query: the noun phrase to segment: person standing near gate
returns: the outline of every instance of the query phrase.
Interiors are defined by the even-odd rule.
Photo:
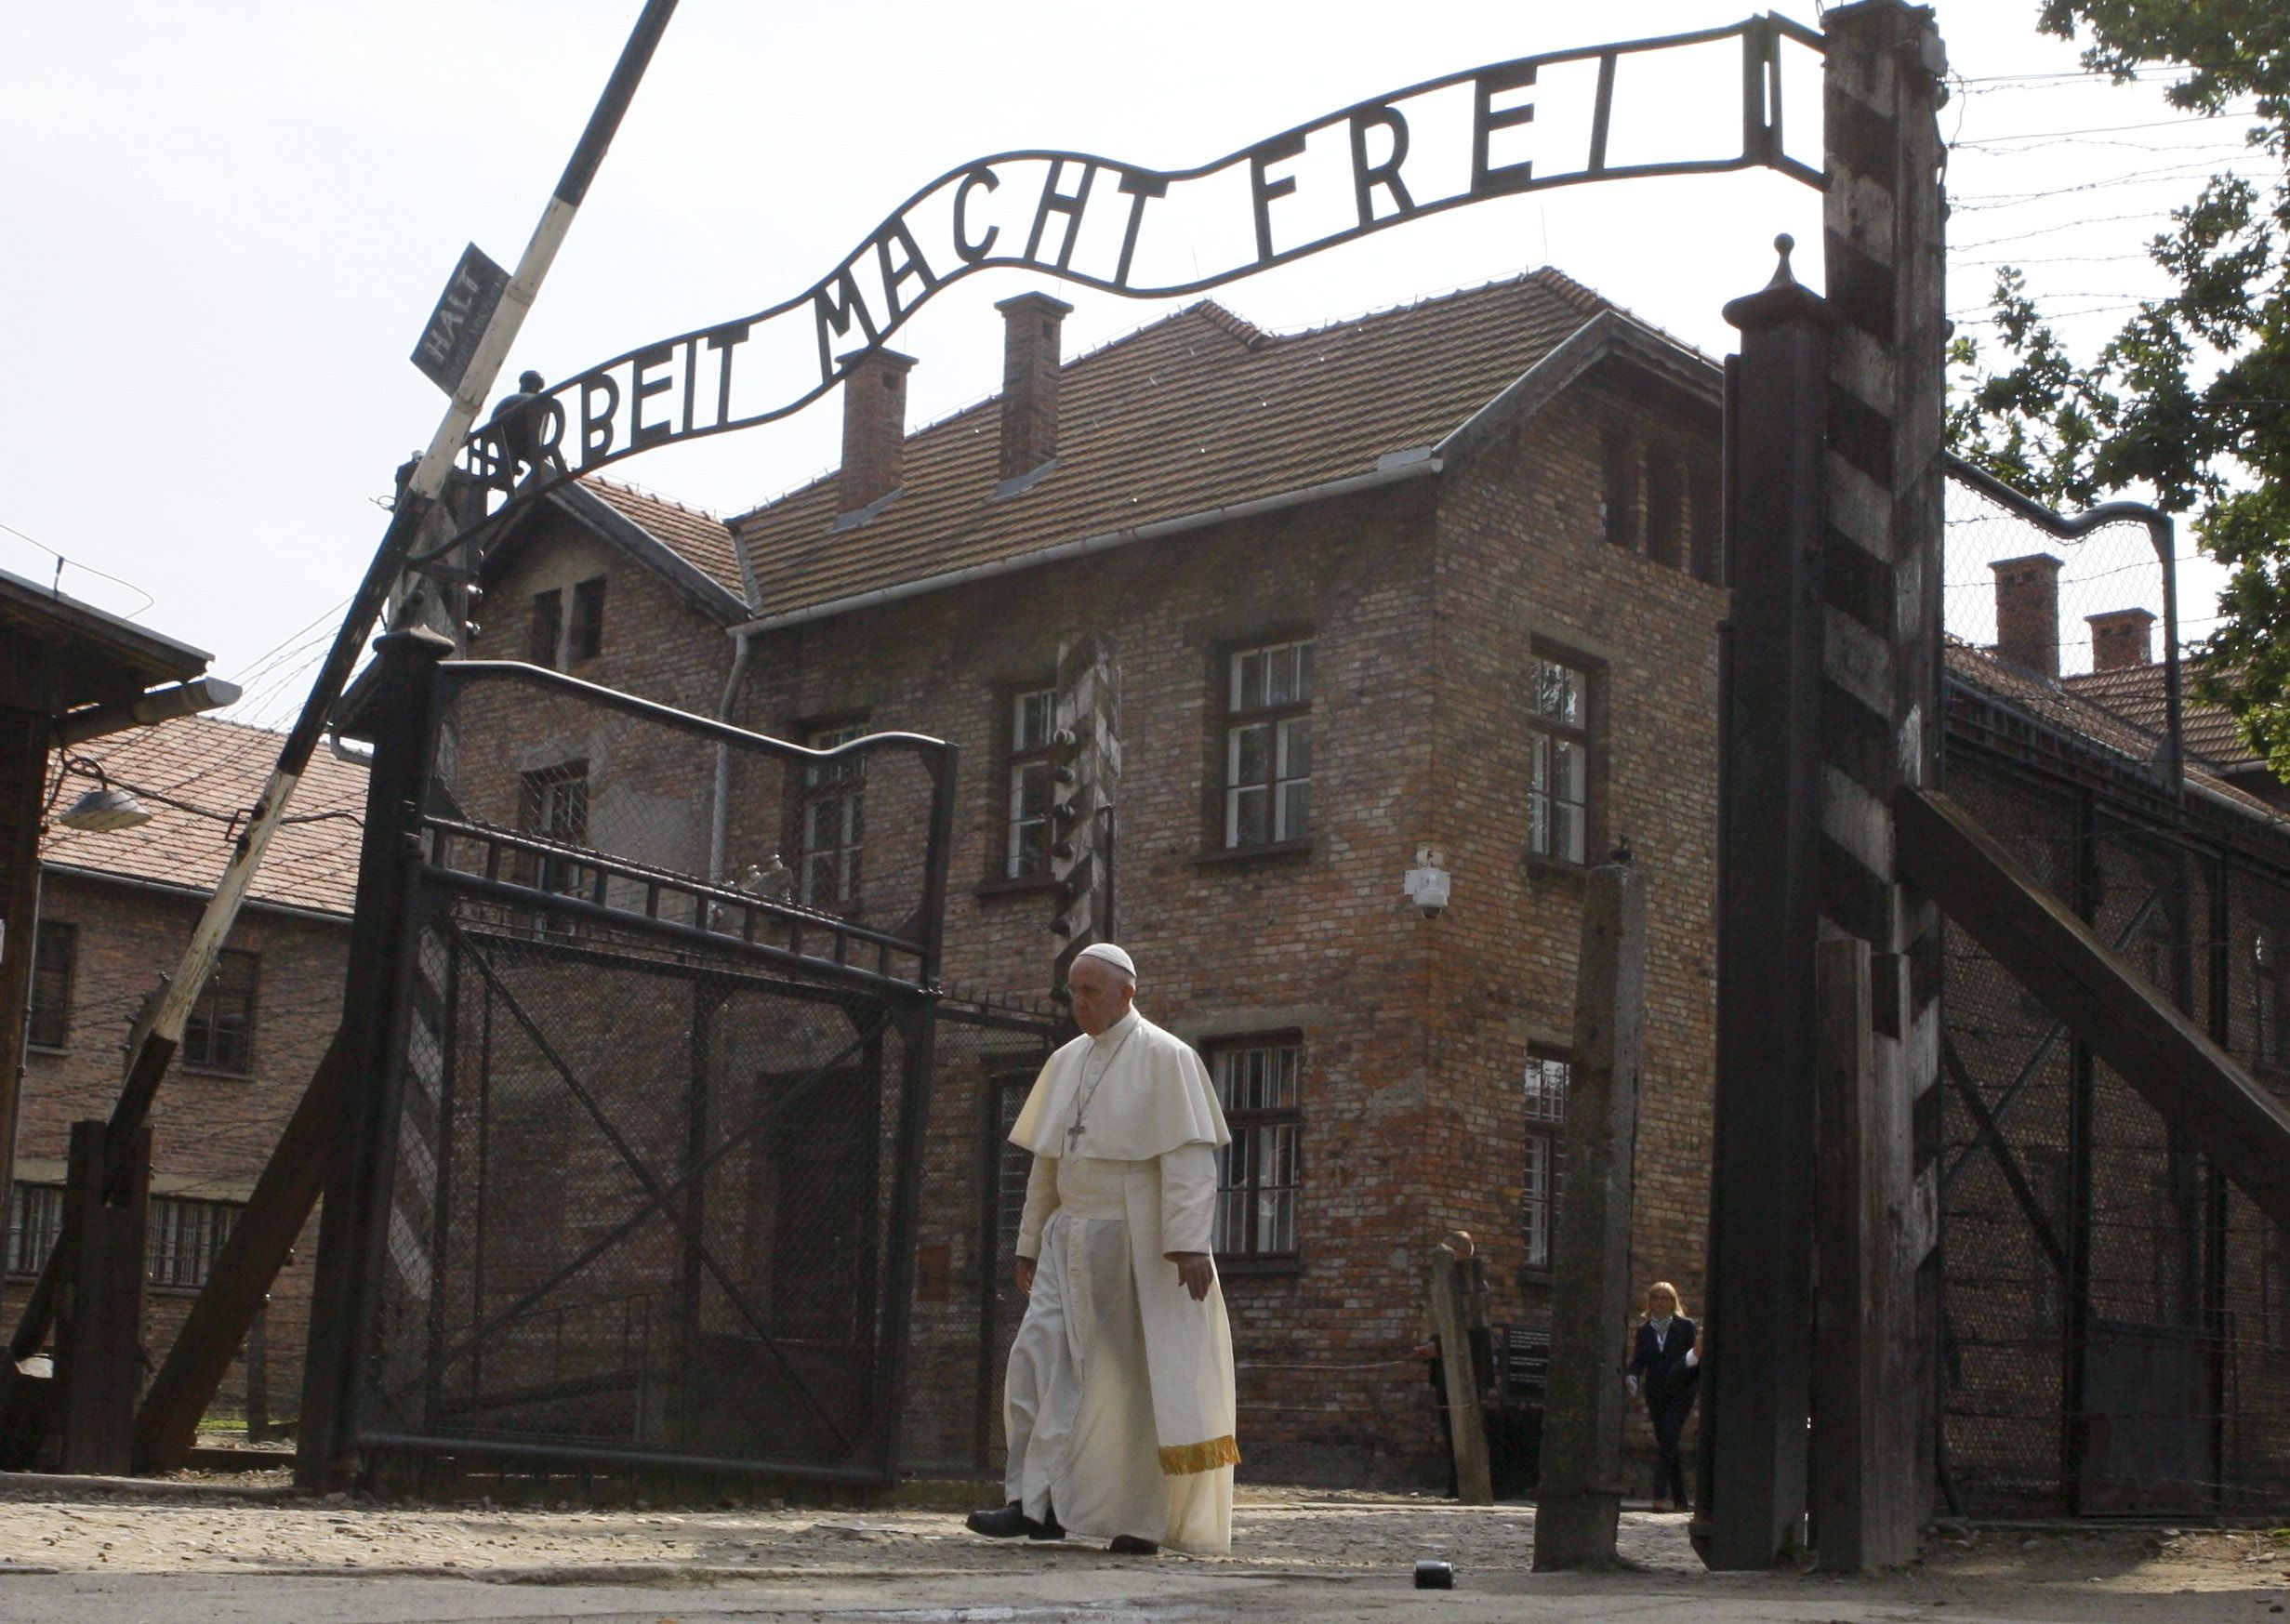
[[[1646,1319],[1636,1327],[1635,1348],[1624,1378],[1633,1395],[1643,1395],[1655,1432],[1657,1450],[1652,1502],[1655,1512],[1688,1508],[1691,1503],[1685,1485],[1680,1457],[1680,1438],[1697,1393],[1701,1353],[1696,1322],[1685,1316],[1675,1287],[1667,1282],[1656,1282],[1648,1291]]]
[[[1011,1353],[1006,1383],[1007,1504],[969,1513],[967,1526],[991,1538],[1062,1538],[1068,1532],[1106,1538],[1115,1553],[1153,1554],[1161,1544],[1193,1553],[1229,1551],[1233,1470],[1237,1463],[1235,1380],[1228,1323],[1211,1250],[1218,1178],[1216,1151],[1231,1138],[1205,1066],[1190,1048],[1134,1010],[1135,963],[1120,947],[1098,943],[1078,954],[1067,979],[1079,1036],[1045,1063],[1009,1137],[1034,1155],[1013,1267],[1028,1303]]]

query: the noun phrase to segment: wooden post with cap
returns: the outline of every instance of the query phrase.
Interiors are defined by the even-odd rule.
[[[1643,877],[1621,854],[1588,876],[1582,919],[1572,1050],[1566,1110],[1569,1185],[1554,1223],[1552,1327],[1534,1537],[1534,1566],[1538,1571],[1613,1565],[1622,1484],[1622,1443],[1627,1406],[1619,1357],[1630,1314],[1630,1236],[1645,996],[1646,903]]]

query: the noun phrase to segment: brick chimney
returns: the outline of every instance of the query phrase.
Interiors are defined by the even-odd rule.
[[[1035,470],[1056,455],[1062,322],[1074,307],[1036,290],[997,303],[1005,319],[1005,350],[998,479],[1006,482]]]
[[[2151,629],[2157,617],[2146,609],[2134,607],[2085,617],[2091,629],[2094,671],[2104,671],[2151,665]]]
[[[900,487],[903,481],[907,374],[915,363],[914,358],[890,350],[877,350],[857,359],[843,380],[844,415],[839,495],[841,511],[847,513],[863,508]]]
[[[1996,654],[2005,661],[2056,680],[2059,673],[2059,642],[2057,580],[2063,561],[2049,554],[2035,554],[1992,563],[1995,576]]]

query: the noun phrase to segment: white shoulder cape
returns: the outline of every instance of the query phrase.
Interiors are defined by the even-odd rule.
[[[1225,1145],[1231,1137],[1206,1068],[1190,1046],[1132,1010],[1132,1032],[1107,1036],[1120,1050],[1090,1097],[1077,1153],[1104,1160],[1149,1160],[1188,1144]],[[1094,1080],[1105,1054],[1085,1034],[1058,1049],[1044,1064],[1010,1133],[1010,1142],[1044,1157],[1063,1155],[1085,1078]]]

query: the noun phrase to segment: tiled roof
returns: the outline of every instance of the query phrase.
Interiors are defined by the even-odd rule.
[[[2072,678],[2058,685],[1998,659],[1988,651],[1951,638],[1943,650],[1947,672],[2035,717],[2075,734],[2099,749],[2134,762],[2153,760],[2162,736],[2161,728],[2151,730],[2105,706],[2082,688],[2082,680]],[[2197,765],[2189,764],[2187,779],[2272,823],[2285,824],[2282,812]]]
[[[216,718],[192,716],[101,737],[73,748],[70,755],[98,762],[112,786],[131,789],[153,817],[136,828],[101,833],[69,830],[51,821],[41,846],[44,862],[206,891],[221,876],[236,831],[222,820],[164,803],[158,797],[227,817],[251,811],[277,758],[285,735]],[[257,901],[348,915],[353,903],[366,789],[366,770],[321,749],[313,759],[254,878],[249,896]],[[58,815],[98,780],[73,773],[58,799]]]
[[[1058,544],[1373,472],[1384,455],[1435,444],[1586,323],[1615,307],[1550,269],[1296,335],[1267,335],[1211,301],[1201,301],[1062,368],[1055,469],[1018,495],[996,501],[999,401],[988,400],[912,435],[906,443],[903,495],[867,522],[837,532],[838,487],[832,475],[730,522],[748,555],[760,614],[771,615],[980,564],[1013,559]]]
[[[2159,735],[2166,729],[2165,667],[2158,662],[2064,678],[2061,686]],[[2249,748],[2230,710],[2196,701],[2190,692],[2182,701],[2182,728],[2187,752],[2226,771],[2238,772],[2264,766],[2263,759]],[[2192,667],[2181,667],[2188,688],[2191,688]]]
[[[595,477],[584,477],[581,484],[743,602],[747,594],[731,533],[724,522],[704,511],[634,488]]]

